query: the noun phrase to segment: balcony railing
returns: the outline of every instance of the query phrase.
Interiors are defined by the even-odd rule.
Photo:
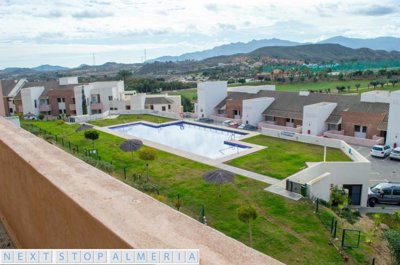
[[[364,146],[370,147],[377,144],[382,144],[384,143],[384,139],[385,138],[374,135],[372,139],[359,138],[357,137],[344,135],[344,131],[327,131],[323,133],[324,137],[325,137],[342,140],[349,144],[359,145]]]
[[[91,103],[90,106],[91,109],[94,110],[102,110],[103,108],[103,103]]]
[[[284,131],[296,132],[297,133],[302,133],[302,126],[292,127],[276,125],[271,122],[265,121],[267,122],[260,122],[259,124],[259,128],[267,128]]]
[[[39,111],[42,112],[46,112],[51,111],[51,107],[50,105],[42,104],[44,105],[39,105]]]

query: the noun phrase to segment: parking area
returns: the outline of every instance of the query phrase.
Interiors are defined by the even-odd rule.
[[[396,181],[400,182],[400,161],[392,160],[388,158],[383,159],[381,158],[371,157],[370,152],[371,148],[362,146],[353,146],[357,151],[371,161],[371,170],[374,177],[371,179],[372,181],[377,180]]]

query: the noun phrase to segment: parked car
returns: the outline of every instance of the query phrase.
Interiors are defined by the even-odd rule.
[[[400,204],[400,182],[389,182],[385,183],[381,183],[377,184],[374,186],[369,188],[368,193],[368,205],[372,207],[373,207],[378,203]]]
[[[384,158],[390,155],[392,148],[391,149],[390,145],[374,145],[370,151],[371,156]]]
[[[237,128],[240,129],[252,131],[256,131],[257,129],[257,127],[249,124],[242,124]]]
[[[232,123],[234,121],[231,120],[226,120],[222,122],[222,125],[227,126],[229,126],[231,122]]]
[[[234,128],[238,128],[239,126],[240,125],[236,122],[231,122],[229,125],[229,127]]]
[[[27,120],[38,120],[38,116],[35,115],[31,113],[28,113],[24,115],[24,119]]]
[[[390,154],[390,156],[389,156],[391,160],[400,160],[400,147],[396,147],[398,148],[393,149]]]
[[[198,121],[201,122],[208,123],[212,123],[215,121],[213,119],[207,118],[199,118]]]

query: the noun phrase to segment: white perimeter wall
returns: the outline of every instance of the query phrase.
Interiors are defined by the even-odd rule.
[[[391,93],[390,107],[389,112],[388,125],[386,143],[392,146],[396,143],[398,147],[399,145],[400,147],[400,91],[396,91]]]
[[[329,200],[330,192],[330,185],[336,185],[340,187],[344,185],[362,185],[361,207],[367,205],[368,188],[370,185],[370,162],[349,145],[343,141],[339,140],[294,133],[290,133],[272,129],[262,128],[261,133],[265,135],[289,140],[296,141],[341,149],[345,154],[353,160],[352,162],[324,162],[316,163],[309,167],[289,177],[290,180],[302,184],[309,184],[310,197],[317,197],[327,201]]]
[[[274,91],[276,90],[275,85],[261,85],[259,86],[242,86],[232,87],[228,87],[228,91],[231,92],[241,92],[255,94],[262,90],[269,91]]]
[[[243,100],[242,111],[243,109],[242,118],[242,123],[246,123],[250,124],[254,126],[258,126],[258,123],[264,119],[262,118],[264,118],[262,114],[264,110],[265,110],[271,105],[274,100],[274,98],[262,97],[264,98],[258,98]]]
[[[376,91],[372,91],[366,92],[361,94],[361,98],[360,101],[363,102],[371,102],[376,103],[374,102],[385,103],[390,103],[390,92],[388,91],[384,91],[374,90]]]
[[[78,77],[76,76],[74,77],[67,77],[59,78],[59,84],[62,85],[67,85],[76,84],[80,83],[78,81]]]
[[[207,117],[211,115],[215,114],[215,106],[219,103],[225,98],[227,97],[227,81],[216,81],[214,82],[205,82],[197,84],[198,106],[198,117],[201,118],[202,116]]]
[[[326,103],[322,102],[324,103],[320,103],[304,106],[303,111],[303,119],[302,132],[303,134],[320,135],[327,130],[327,126],[326,121],[336,107],[338,103]]]
[[[39,98],[42,93],[43,93],[44,89],[44,87],[31,87],[29,88],[25,88],[21,90],[21,96],[23,108],[23,114],[31,113],[37,115],[39,115]],[[36,106],[35,108],[34,102],[36,99]]]

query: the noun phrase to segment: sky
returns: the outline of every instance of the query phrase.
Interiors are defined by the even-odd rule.
[[[53,0],[0,0],[0,69],[8,67],[33,67],[44,64],[48,64],[75,67],[82,64],[93,65],[93,53],[95,65],[108,62],[135,63],[165,55],[179,55],[183,53],[207,49],[223,44],[240,41],[247,42],[254,39],[277,38],[301,42],[314,42],[331,37],[340,35],[348,37],[367,38],[386,36],[400,37],[400,0],[382,0],[378,1],[364,0],[302,0],[281,0],[277,1],[261,0],[213,0],[73,0],[63,1]]]

